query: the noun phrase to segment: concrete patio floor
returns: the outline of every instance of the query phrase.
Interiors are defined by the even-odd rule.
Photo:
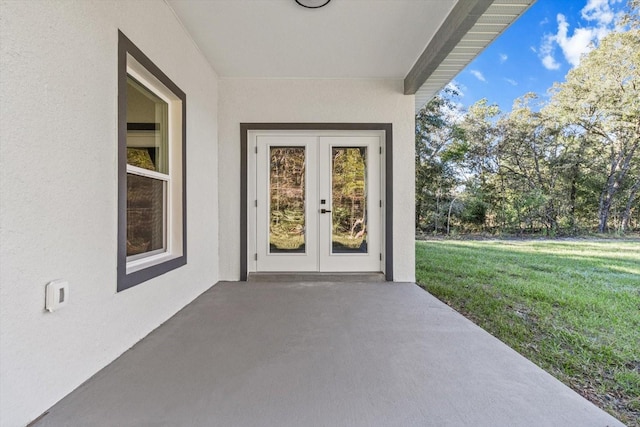
[[[288,281],[271,279],[237,283],[225,282],[216,285],[48,411],[35,425],[40,426],[596,426],[619,426],[623,425],[495,338],[412,283],[389,283],[374,281]]]

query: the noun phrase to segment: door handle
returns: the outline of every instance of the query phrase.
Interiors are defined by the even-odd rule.
[[[320,213],[330,213],[331,211],[332,210],[322,209],[321,208]]]

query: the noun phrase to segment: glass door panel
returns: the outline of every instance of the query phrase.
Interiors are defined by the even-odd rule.
[[[343,253],[368,253],[367,242],[367,147],[332,147],[332,162],[331,169],[332,199],[331,250],[333,254]]]
[[[381,271],[381,227],[380,164],[380,136],[363,136],[320,136],[318,141],[319,159],[319,201],[320,205],[319,226],[319,271],[336,272],[358,272]]]
[[[269,192],[269,253],[305,253],[305,168],[305,147],[270,147]]]
[[[254,256],[256,270],[277,272],[290,271],[316,271],[318,263],[318,243],[317,181],[318,167],[316,138],[303,135],[258,135],[256,139],[256,188],[255,201],[256,223],[256,248]]]

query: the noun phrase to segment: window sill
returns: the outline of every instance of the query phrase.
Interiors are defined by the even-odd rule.
[[[163,252],[159,254],[132,261],[127,262],[126,267],[126,274],[130,274],[151,267],[173,260],[182,256],[181,254]]]

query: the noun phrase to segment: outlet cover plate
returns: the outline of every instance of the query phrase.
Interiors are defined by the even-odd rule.
[[[55,280],[48,283],[46,287],[45,309],[50,312],[57,310],[64,307],[68,303],[69,295],[69,286],[68,282],[61,280]]]

